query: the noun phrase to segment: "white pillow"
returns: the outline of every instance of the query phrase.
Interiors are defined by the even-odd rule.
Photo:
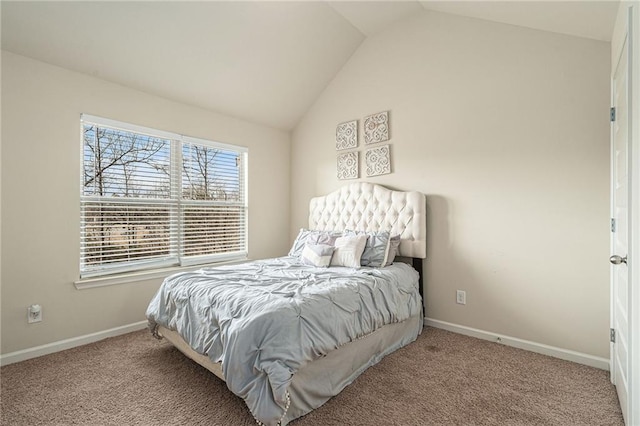
[[[301,254],[301,261],[306,264],[319,267],[328,267],[330,264],[333,252],[334,252],[334,247],[330,245],[320,244],[306,244]]]
[[[360,259],[364,250],[367,240],[367,235],[357,235],[353,236],[346,236],[337,238],[334,244],[335,248],[331,262],[331,266],[343,266],[355,268],[361,268]]]
[[[396,235],[389,239],[389,247],[388,254],[385,259],[383,266],[388,266],[392,264],[396,256],[397,256],[401,240],[400,239],[400,235]]]

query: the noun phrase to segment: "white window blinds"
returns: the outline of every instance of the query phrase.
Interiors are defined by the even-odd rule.
[[[174,265],[203,263],[247,256],[246,149],[183,136],[99,118],[83,115],[82,120],[81,239],[80,270],[83,277]]]
[[[246,252],[245,240],[246,242],[245,169],[242,153],[233,150],[216,148],[196,143],[190,140],[182,144],[182,199],[181,206],[182,240],[180,256],[187,261],[212,254],[225,255],[238,255]]]

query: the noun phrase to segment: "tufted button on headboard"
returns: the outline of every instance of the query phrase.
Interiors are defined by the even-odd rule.
[[[359,231],[389,231],[392,236],[397,235],[401,236],[399,251],[399,256],[418,258],[426,258],[426,198],[424,194],[414,191],[408,192],[391,190],[379,185],[363,182],[350,184],[324,196],[312,198],[310,202],[309,228],[313,230],[334,231],[354,230]]]

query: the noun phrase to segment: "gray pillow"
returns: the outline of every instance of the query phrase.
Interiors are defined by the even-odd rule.
[[[324,244],[333,246],[336,240],[340,235],[340,233],[329,231],[313,231],[302,228],[296,238],[288,255],[294,257],[300,257],[306,244]]]
[[[348,230],[344,232],[346,236],[359,235],[367,235],[367,240],[364,251],[361,257],[360,262],[362,266],[375,267],[381,267],[386,266],[392,262],[388,262],[388,258],[390,247],[390,233],[386,231],[376,232],[370,232],[352,231]]]

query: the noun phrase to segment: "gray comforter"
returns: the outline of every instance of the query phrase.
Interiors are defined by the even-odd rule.
[[[222,369],[229,390],[244,399],[255,419],[267,425],[277,424],[286,412],[289,400],[288,388],[293,375],[306,364],[349,342],[366,335],[387,324],[400,322],[419,314],[422,308],[418,288],[418,273],[408,265],[399,263],[380,269],[368,268],[354,269],[342,267],[316,268],[301,264],[296,258],[285,257],[244,264],[203,269],[193,272],[179,273],[167,278],[150,303],[146,314],[152,329],[158,324],[178,332],[195,351],[206,355],[214,362],[222,362]]]

